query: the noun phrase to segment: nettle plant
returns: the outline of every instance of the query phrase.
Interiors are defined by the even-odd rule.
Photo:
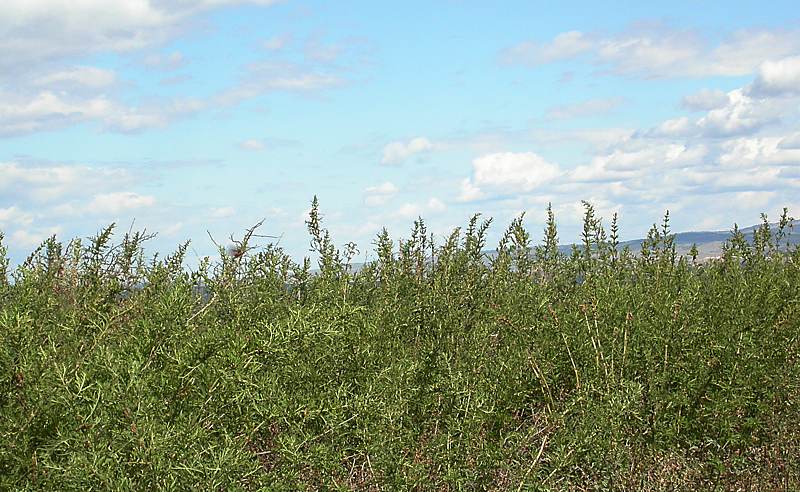
[[[254,226],[192,271],[184,267],[188,242],[166,257],[145,256],[144,246],[153,234],[130,231],[114,244],[113,224],[87,240],[46,240],[19,266],[11,270],[0,233],[0,421],[0,489],[54,488],[202,489],[556,489],[796,489],[800,485],[800,251],[790,239],[793,221],[786,210],[775,225],[763,215],[761,225],[747,235],[735,226],[719,260],[701,261],[697,247],[679,255],[668,212],[637,249],[621,248],[617,215],[606,228],[592,205],[586,202],[580,240],[568,255],[561,252],[555,215],[548,205],[545,229],[536,235],[524,228],[524,214],[511,221],[493,252],[486,240],[492,221],[476,215],[438,241],[419,217],[407,238],[393,239],[384,228],[374,240],[375,259],[355,269],[356,244],[338,245],[325,227],[316,196],[306,223],[313,257],[295,261]]]

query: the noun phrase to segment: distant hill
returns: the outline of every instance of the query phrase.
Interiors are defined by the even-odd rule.
[[[726,231],[694,231],[675,233],[675,240],[676,250],[679,255],[688,255],[692,245],[696,244],[699,252],[698,259],[705,259],[722,255],[722,245],[731,237],[731,230]],[[792,228],[787,228],[787,242],[792,245],[800,244],[800,220],[796,220],[791,223]],[[644,238],[625,241],[620,243],[620,248],[629,247],[633,253],[639,253]],[[749,242],[752,242],[754,232],[761,224],[739,229]],[[571,254],[573,244],[559,246],[560,251],[565,254]],[[774,232],[777,228],[777,224],[771,224]],[[494,250],[490,254],[495,254]]]
[[[693,244],[697,244],[698,252],[698,260],[703,260],[720,256],[722,252],[722,245],[731,237],[731,230],[725,231],[692,231],[676,233],[675,238],[676,252],[680,255],[688,255]],[[787,227],[787,236],[784,241],[792,245],[800,244],[800,220],[794,220],[791,228]],[[619,250],[629,247],[632,253],[638,255],[644,238],[620,242]],[[748,241],[752,242],[754,231],[761,225],[754,225],[740,229]],[[559,245],[559,250],[566,255],[571,255],[573,244]],[[483,251],[489,259],[494,258],[497,253],[496,249]],[[353,263],[351,267],[353,271],[359,271],[365,263]],[[777,224],[771,224],[774,233],[777,228]],[[316,268],[311,272],[318,272]]]
[[[678,253],[684,255],[688,254],[693,244],[697,244],[700,259],[705,259],[721,255],[722,251],[722,246],[731,236],[731,230],[725,231],[699,231],[683,232],[675,234],[675,239],[676,249]],[[788,243],[793,245],[800,244],[800,220],[794,220],[791,228],[786,227],[788,236],[786,239]],[[749,243],[753,241],[753,232],[761,225],[755,225],[739,229],[745,236]],[[640,249],[643,239],[638,239],[621,243],[621,247],[628,246],[635,252]],[[777,228],[777,224],[771,224],[773,228],[773,233]]]

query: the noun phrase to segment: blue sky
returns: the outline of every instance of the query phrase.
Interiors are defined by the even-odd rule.
[[[668,2],[567,3],[436,1],[402,3],[206,0],[5,0],[0,7],[0,228],[16,262],[52,233],[63,239],[90,236],[109,222],[160,233],[150,246],[165,253],[191,238],[190,262],[215,251],[206,231],[221,241],[264,218],[263,234],[282,235],[281,243],[296,259],[308,253],[308,240],[303,221],[313,194],[320,198],[324,220],[338,245],[355,240],[364,254],[383,225],[396,237],[407,236],[417,215],[425,218],[431,231],[441,236],[477,211],[496,219],[492,239],[521,211],[538,241],[547,204],[552,201],[564,243],[576,239],[582,200],[590,200],[605,219],[618,211],[625,238],[639,237],[669,209],[676,230],[717,229],[758,222],[761,211],[776,216],[783,206],[800,215],[800,15],[790,2]]]

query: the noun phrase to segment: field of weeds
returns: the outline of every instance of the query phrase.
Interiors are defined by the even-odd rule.
[[[490,262],[485,257],[487,222],[478,217],[437,245],[419,219],[407,240],[394,243],[385,232],[375,239],[375,261],[354,272],[349,264],[356,250],[351,244],[339,250],[320,222],[316,199],[307,222],[313,248],[319,255],[319,265],[295,264],[278,246],[253,247],[254,229],[247,232],[234,249],[190,272],[183,266],[186,244],[166,259],[143,257],[144,234],[128,234],[115,240],[110,227],[88,242],[48,240],[13,272],[4,259],[0,266],[0,489],[241,490],[798,490],[800,480],[800,249],[786,247],[787,214],[774,226],[767,221],[749,238],[734,230],[721,259],[701,264],[696,258],[676,256],[667,216],[636,252],[619,249],[616,221],[605,231],[587,203],[582,244],[569,255],[559,254],[555,219],[551,215],[542,240],[533,241],[519,219],[512,222]]]

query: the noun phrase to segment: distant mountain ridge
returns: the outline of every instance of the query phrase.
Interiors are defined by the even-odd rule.
[[[697,245],[699,261],[721,256],[722,252],[722,245],[732,236],[732,230],[725,231],[693,231],[674,233],[677,255],[688,255],[693,244]],[[793,220],[786,229],[786,237],[782,242],[782,246],[786,243],[793,245],[800,244],[800,220]],[[645,238],[620,241],[618,248],[621,250],[628,246],[633,254],[638,254]],[[761,225],[758,224],[739,229],[752,244],[753,232]],[[559,245],[559,251],[566,255],[571,255],[573,245],[581,246],[577,243]],[[352,271],[357,272],[366,265],[362,262],[355,262],[350,265]],[[489,260],[497,255],[497,249],[483,251]],[[770,223],[773,233],[777,230],[777,224]],[[312,272],[318,272],[318,269],[312,269]]]
[[[725,231],[695,231],[674,233],[676,250],[679,255],[684,255],[688,254],[693,244],[697,244],[698,252],[698,258],[705,259],[721,255],[723,244],[732,236],[732,230]],[[793,220],[786,229],[787,236],[785,240],[791,245],[800,244],[800,220]],[[621,249],[627,246],[635,253],[639,251],[645,238],[620,242],[619,247]],[[745,235],[748,242],[752,242],[753,232],[759,228],[761,224],[738,229]],[[562,253],[571,254],[573,244],[559,245],[559,249]],[[773,233],[777,230],[777,224],[770,223]]]

